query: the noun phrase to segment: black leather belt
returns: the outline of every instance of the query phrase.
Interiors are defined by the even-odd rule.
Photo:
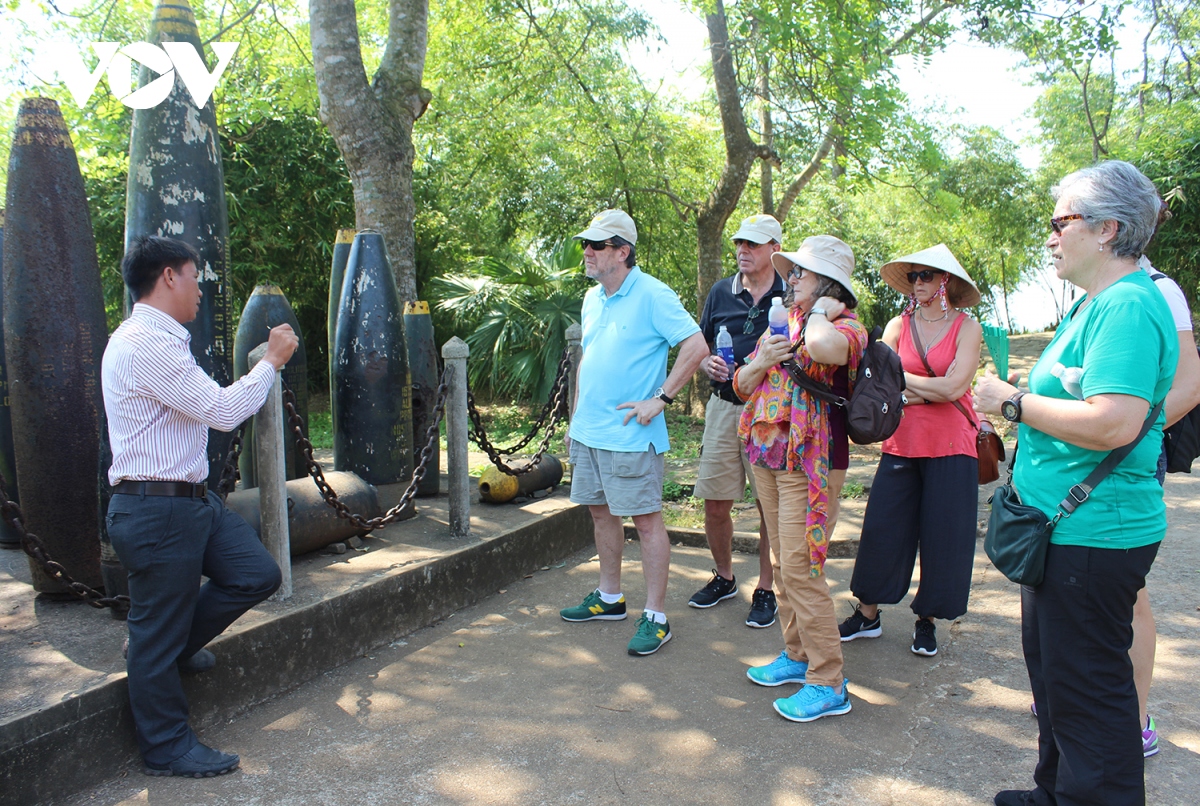
[[[741,399],[733,392],[731,387],[719,387],[714,393],[721,399],[727,402],[742,405],[746,402]]]
[[[114,493],[121,494],[159,496],[205,498],[207,491],[207,483],[198,483],[167,481],[138,481],[126,480],[118,483],[114,488]]]

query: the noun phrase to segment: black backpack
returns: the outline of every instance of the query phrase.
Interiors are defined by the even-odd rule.
[[[900,424],[904,402],[902,393],[906,386],[903,367],[899,355],[881,340],[882,330],[878,325],[870,333],[849,399],[834,394],[831,386],[814,381],[791,359],[784,364],[795,383],[820,398],[845,410],[847,434],[854,443],[862,445],[880,442],[894,434]]]
[[[1167,473],[1191,473],[1191,465],[1200,454],[1200,405],[1191,410],[1172,426],[1164,430],[1163,436],[1167,457]],[[1167,275],[1154,270],[1150,275],[1156,284],[1160,279],[1167,279]]]

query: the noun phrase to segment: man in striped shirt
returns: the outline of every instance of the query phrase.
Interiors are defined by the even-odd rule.
[[[277,371],[291,358],[299,339],[286,323],[271,330],[265,359],[229,387],[222,388],[199,368],[189,348],[190,334],[183,325],[195,319],[201,300],[197,265],[202,261],[191,245],[168,238],[144,235],[132,244],[122,262],[123,279],[135,303],[130,317],[112,334],[103,358],[102,381],[113,459],[108,481],[115,487],[106,518],[109,537],[128,573],[131,602],[127,664],[130,702],[147,775],[206,777],[227,773],[239,765],[239,757],[201,745],[187,722],[188,706],[180,681],[180,671],[204,671],[216,662],[204,646],[250,608],[270,596],[280,584],[280,570],[251,527],[206,488],[208,428],[229,432],[263,406]]]

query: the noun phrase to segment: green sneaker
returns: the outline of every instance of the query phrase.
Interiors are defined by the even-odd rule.
[[[630,655],[649,655],[659,650],[672,636],[668,623],[660,624],[650,620],[643,614],[638,620],[635,634],[628,644],[628,651]]]
[[[593,620],[622,620],[627,619],[626,604],[623,596],[617,603],[607,604],[601,598],[598,588],[587,595],[580,605],[563,609],[559,613],[564,620],[571,622],[581,622]]]

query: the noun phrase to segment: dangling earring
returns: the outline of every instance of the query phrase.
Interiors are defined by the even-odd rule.
[[[939,286],[938,295],[941,309],[944,314],[948,309],[946,288],[949,277],[948,273],[943,275],[941,282]]]
[[[1098,249],[1099,253],[1104,251],[1104,244],[1103,242],[1099,242]]]
[[[907,307],[903,311],[902,315],[907,316],[913,315],[917,305],[917,300],[914,292],[910,295]]]

